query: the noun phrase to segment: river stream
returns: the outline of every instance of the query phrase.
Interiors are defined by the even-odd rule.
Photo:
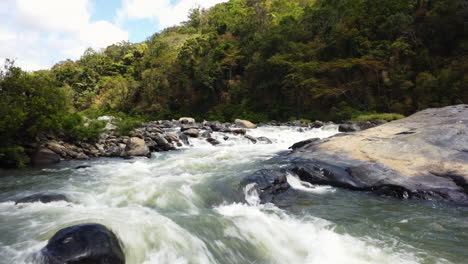
[[[240,136],[229,135],[229,139],[225,141],[222,133],[213,133],[222,145],[212,146],[202,139],[191,139],[192,146],[169,152],[153,153],[151,158],[118,159],[102,158],[85,161],[69,161],[45,168],[32,168],[13,170],[0,170],[0,264],[27,263],[31,254],[45,246],[49,238],[61,228],[81,223],[94,222],[104,224],[114,232],[122,242],[127,264],[169,263],[173,264],[198,263],[279,263],[283,264],[324,263],[467,263],[468,255],[468,208],[432,202],[404,201],[325,186],[311,186],[290,175],[287,181],[299,192],[293,203],[279,207],[272,204],[260,205],[255,194],[239,188],[242,179],[260,169],[283,166],[271,159],[297,141],[315,137],[327,137],[338,133],[335,125],[318,129],[308,129],[302,133],[293,127],[263,127],[248,131],[254,137],[267,136],[274,144],[255,144]],[[38,192],[58,192],[68,196],[72,202],[15,204],[13,200]],[[80,165],[88,165],[88,168],[74,169]]]

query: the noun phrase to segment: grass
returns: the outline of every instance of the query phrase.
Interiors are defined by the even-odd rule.
[[[401,119],[405,117],[404,115],[393,113],[373,113],[369,114],[363,114],[353,118],[353,120],[358,121],[365,121],[380,120],[391,121]]]

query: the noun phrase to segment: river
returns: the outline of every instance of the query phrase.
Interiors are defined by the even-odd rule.
[[[104,224],[118,236],[123,245],[127,264],[177,263],[286,263],[290,264],[321,263],[467,263],[468,255],[468,208],[430,202],[404,201],[324,186],[310,186],[289,175],[288,181],[299,193],[292,203],[279,207],[271,204],[259,205],[255,195],[239,188],[242,179],[260,169],[283,166],[270,159],[297,141],[315,137],[327,137],[337,133],[335,125],[319,129],[309,129],[302,133],[293,127],[263,127],[247,132],[253,136],[267,136],[274,144],[253,144],[247,139],[231,135],[225,142],[222,134],[213,133],[223,143],[215,147],[202,140],[191,140],[193,145],[169,152],[153,153],[151,158],[118,159],[100,158],[87,161],[69,161],[45,168],[30,168],[14,170],[0,170],[0,264],[27,263],[30,255],[45,246],[49,238],[59,229],[75,224],[93,222]],[[12,200],[39,192],[59,192],[67,195],[72,202],[16,204]],[[80,165],[90,165],[88,168],[74,169]]]

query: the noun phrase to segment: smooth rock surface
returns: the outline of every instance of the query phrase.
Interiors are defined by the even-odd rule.
[[[240,128],[248,128],[250,129],[258,127],[253,123],[247,120],[236,119],[235,122],[236,126]]]
[[[290,162],[291,168],[302,180],[315,184],[324,184],[352,189],[369,191],[379,194],[387,195],[405,199],[420,199],[468,203],[467,183],[468,179],[468,105],[459,105],[435,109],[427,109],[403,119],[351,134],[342,134],[326,139],[309,143],[291,152],[285,158]]]

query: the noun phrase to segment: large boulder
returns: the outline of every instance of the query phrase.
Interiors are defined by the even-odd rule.
[[[28,196],[19,199],[15,201],[15,204],[26,203],[32,203],[36,202],[47,203],[59,201],[64,201],[68,202],[69,200],[66,196],[62,194],[52,193],[40,193]]]
[[[382,195],[386,195],[406,199],[419,199],[468,203],[468,105],[458,105],[435,109],[427,109],[404,119],[383,124],[379,126],[350,134],[342,134],[326,139],[313,141],[298,147],[285,157],[290,164],[290,169],[296,173],[302,180],[314,184],[324,184],[356,190],[370,191]]]
[[[101,224],[90,223],[88,224],[82,224],[69,227],[59,230],[48,242],[46,246],[42,249],[37,258],[41,264],[125,264],[125,257],[122,248],[118,239],[111,231]]]
[[[247,120],[236,119],[235,122],[236,126],[240,128],[248,128],[250,129],[258,127],[253,123]]]
[[[150,153],[148,147],[143,139],[136,137],[131,137],[128,141],[125,148],[125,152],[127,156],[146,156]]]
[[[48,165],[60,162],[61,159],[60,156],[53,151],[47,148],[41,147],[43,148],[40,148],[32,155],[31,160],[32,164],[36,166],[39,166]]]

